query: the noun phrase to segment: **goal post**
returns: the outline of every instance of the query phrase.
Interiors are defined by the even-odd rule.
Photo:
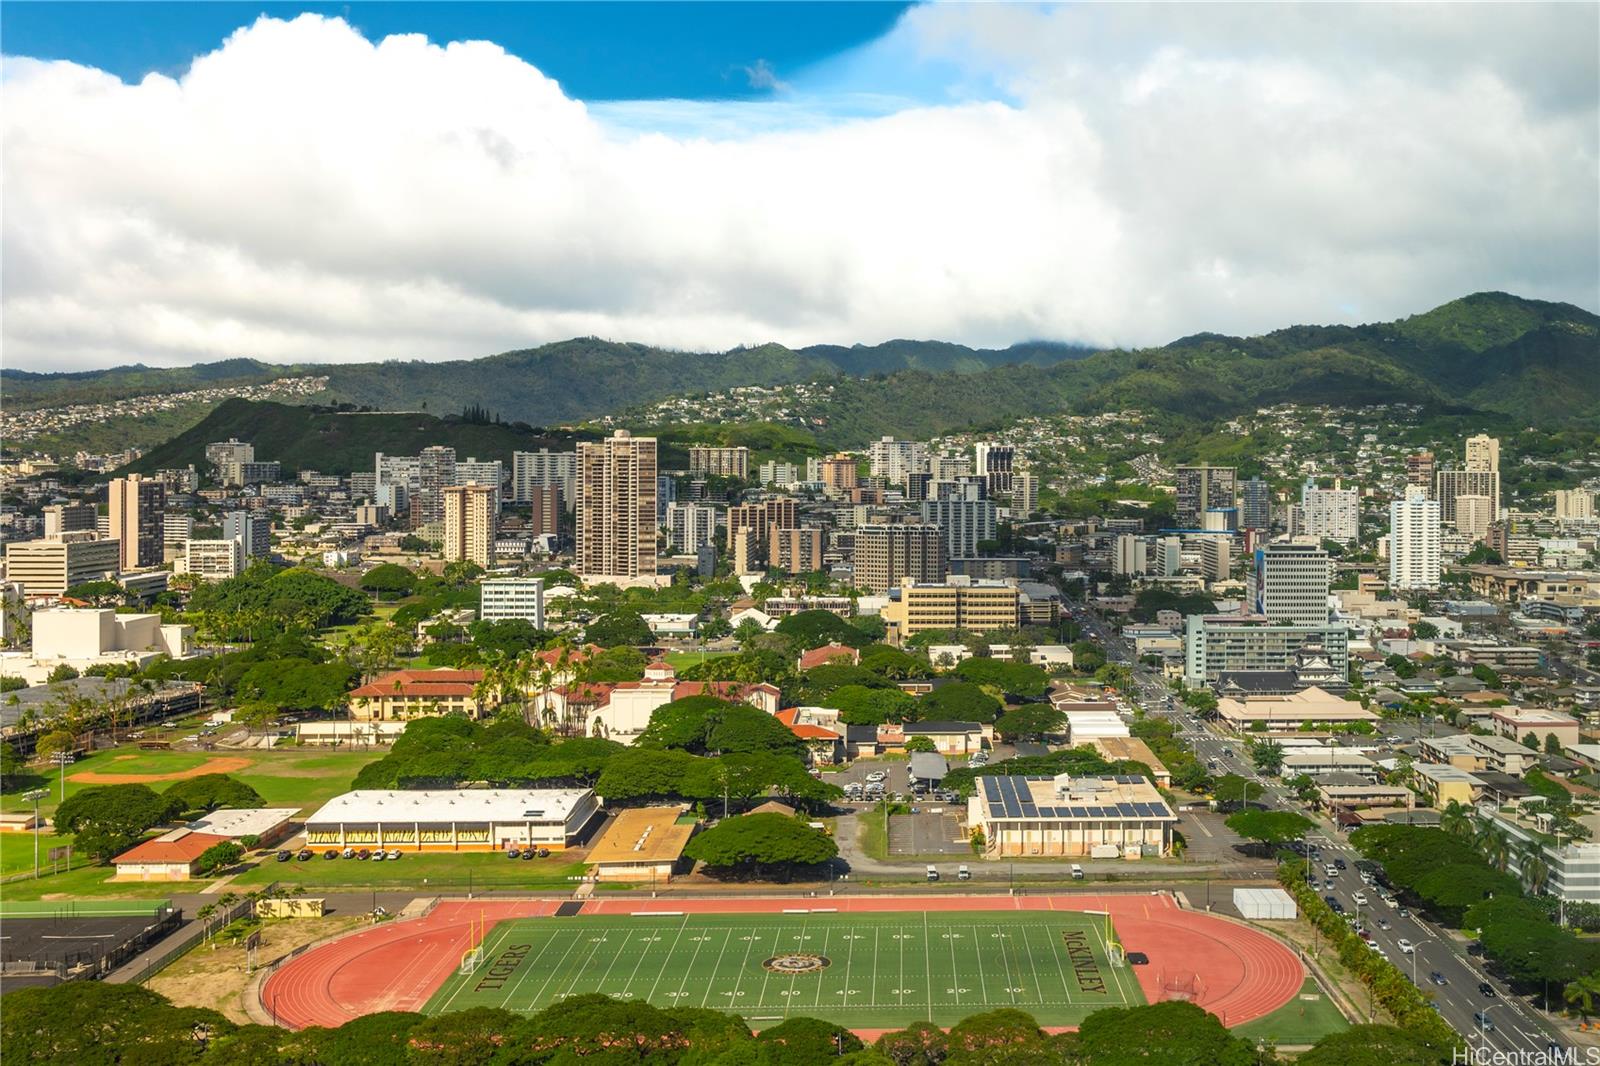
[[[462,956],[459,968],[459,972],[464,975],[472,975],[482,962],[483,949],[477,945],[466,950]]]

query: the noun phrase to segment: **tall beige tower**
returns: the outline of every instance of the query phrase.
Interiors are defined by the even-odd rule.
[[[470,561],[486,569],[493,565],[496,528],[496,486],[470,483],[466,485],[441,487],[444,527],[443,557],[447,561]]]
[[[158,565],[163,561],[163,524],[164,488],[160,482],[145,479],[139,474],[111,481],[108,485],[110,537],[120,541],[120,569],[129,570]]]
[[[1465,469],[1469,471],[1499,471],[1500,441],[1487,435],[1481,434],[1467,439],[1465,446]]]
[[[657,439],[632,437],[626,430],[617,430],[609,439],[579,444],[576,492],[576,563],[579,574],[590,577],[630,578],[654,576],[657,571]]]

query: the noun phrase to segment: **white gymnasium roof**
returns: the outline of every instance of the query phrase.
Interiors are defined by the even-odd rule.
[[[408,822],[564,822],[592,791],[587,789],[538,790],[516,789],[472,789],[468,790],[357,790],[335,797],[306,820],[308,825],[345,823]]]

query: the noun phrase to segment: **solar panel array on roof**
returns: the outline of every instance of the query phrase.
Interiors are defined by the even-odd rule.
[[[998,776],[981,776],[983,795],[990,818],[1056,818],[1067,819],[1158,818],[1171,816],[1163,804],[1148,802],[1119,802],[1109,805],[1073,805],[1041,806],[1037,805],[1028,786],[1029,781],[1051,779],[1042,777]],[[1120,784],[1142,783],[1142,778],[1133,776],[1116,779]]]

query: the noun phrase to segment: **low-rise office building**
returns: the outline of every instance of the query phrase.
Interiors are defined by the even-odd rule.
[[[953,576],[943,583],[903,582],[880,613],[887,627],[889,643],[898,644],[922,632],[960,630],[978,633],[1015,630],[1018,626],[1018,592],[1016,587],[1001,581],[981,580]]]
[[[1579,743],[1579,723],[1575,718],[1555,711],[1539,708],[1506,707],[1494,711],[1490,717],[1490,725],[1497,735],[1509,738],[1518,743],[1525,743],[1528,737],[1532,736],[1536,745],[1542,750],[1552,735],[1563,748]]]
[[[1463,806],[1471,806],[1483,792],[1483,782],[1471,773],[1453,765],[1422,762],[1412,764],[1411,770],[1413,784],[1429,805],[1442,810],[1453,802]]]
[[[1242,731],[1260,727],[1268,730],[1297,730],[1309,723],[1344,724],[1354,722],[1376,722],[1379,716],[1359,703],[1336,696],[1315,685],[1287,695],[1234,697],[1226,697],[1218,701],[1218,717],[1232,729]]]
[[[1136,859],[1169,855],[1176,816],[1149,780],[1138,776],[1076,777],[1065,774],[1053,777],[983,776],[977,778],[979,787],[968,803],[968,827],[984,832],[984,857],[994,859],[1029,856],[1049,856]]]
[[[306,846],[314,848],[364,847],[418,851],[489,851],[532,846],[560,850],[578,843],[601,810],[592,789],[462,789],[454,790],[357,790],[335,797],[305,820]]]

